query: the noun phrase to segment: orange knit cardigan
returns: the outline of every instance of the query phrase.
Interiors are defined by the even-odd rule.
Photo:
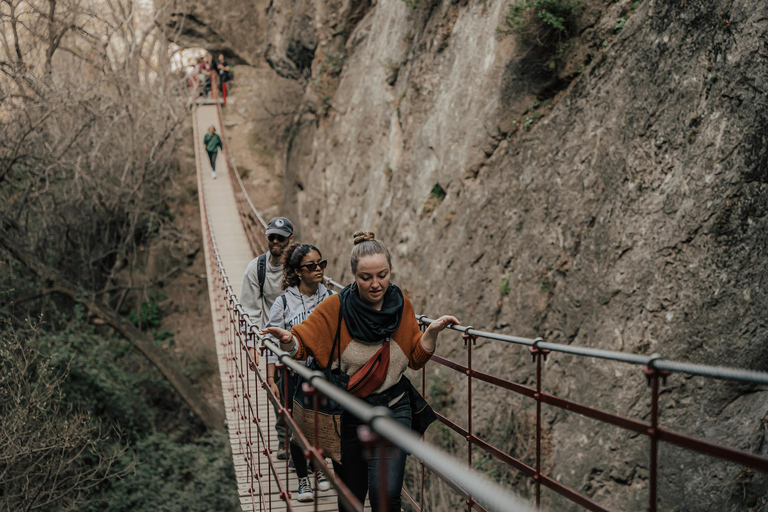
[[[300,360],[304,360],[309,356],[314,357],[322,368],[327,367],[338,324],[340,307],[340,296],[336,294],[321,302],[305,321],[293,327],[291,332],[298,343],[298,352],[294,357]],[[431,357],[432,353],[425,350],[421,343],[422,333],[419,329],[414,309],[409,299],[404,295],[404,304],[400,326],[391,337],[391,341],[397,343],[409,360],[409,367],[413,369],[421,369]],[[353,339],[342,317],[340,339],[342,354]],[[338,357],[336,352],[334,356],[334,361]]]

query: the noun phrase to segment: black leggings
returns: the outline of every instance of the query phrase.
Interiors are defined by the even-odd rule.
[[[213,172],[215,172],[215,163],[218,152],[219,151],[207,151],[209,158],[211,166]]]
[[[290,456],[293,461],[296,473],[298,478],[303,478],[308,476],[307,461],[302,448],[292,442],[289,443],[290,451]],[[291,375],[290,370],[285,370],[284,375],[286,376],[288,389],[287,392],[288,402],[291,407],[296,384],[298,377],[297,375]],[[281,394],[285,391],[281,381],[279,387]],[[287,429],[286,424],[282,428]]]
[[[365,499],[366,493],[370,491],[370,503],[373,512],[383,512],[379,506],[379,453],[370,458],[366,458],[363,447],[360,442],[357,435],[357,428],[361,423],[357,418],[348,413],[344,413],[342,420],[342,464],[333,463],[334,471],[362,503]],[[391,447],[387,455],[387,511],[401,512],[401,491],[403,484],[406,458],[407,454],[400,449]],[[411,426],[411,412],[409,395],[406,391],[404,396],[390,407],[394,419],[409,430]],[[338,504],[339,510],[346,510],[339,499]]]

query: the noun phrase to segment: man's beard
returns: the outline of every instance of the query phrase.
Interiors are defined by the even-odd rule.
[[[281,247],[276,247],[272,246],[274,247],[270,247],[269,252],[270,250],[270,254],[276,258],[278,258],[282,256],[283,248]]]

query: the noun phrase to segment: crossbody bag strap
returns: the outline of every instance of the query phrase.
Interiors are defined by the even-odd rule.
[[[334,352],[336,351],[338,345],[338,362],[340,372],[341,370],[341,358],[340,337],[342,317],[342,311],[340,308],[337,329],[331,351],[328,363],[325,370],[330,382],[330,376]]]

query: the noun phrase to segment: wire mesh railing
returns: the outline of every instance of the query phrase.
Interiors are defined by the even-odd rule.
[[[668,360],[657,354],[643,355],[545,342],[542,338],[533,339],[483,331],[471,327],[449,326],[463,336],[467,362],[461,363],[436,355],[432,356],[431,363],[421,371],[422,394],[427,398],[426,373],[436,365],[454,371],[466,378],[466,427],[438,411],[438,420],[466,441],[467,457],[464,469],[473,465],[473,450],[477,450],[532,479],[534,483],[534,501],[537,507],[541,506],[542,488],[547,488],[588,510],[603,511],[609,510],[587,495],[563,484],[543,471],[542,406],[563,410],[646,437],[649,441],[648,509],[653,512],[657,510],[659,470],[659,443],[662,442],[716,458],[732,462],[760,471],[768,472],[768,458],[759,453],[753,453],[678,432],[661,425],[659,409],[660,381],[664,381],[674,373],[766,385],[768,381],[768,373]],[[627,417],[558,396],[542,389],[545,359],[553,352],[640,366],[649,388],[649,421]],[[473,402],[473,384],[478,382],[511,392],[531,400],[535,403],[535,422],[530,436],[535,439],[535,457],[533,463],[527,463],[478,436],[473,420],[475,409]],[[473,348],[479,338],[526,347],[535,365],[535,386],[529,386],[480,371],[473,366]],[[442,478],[465,499],[467,510],[485,510],[479,496],[462,490],[432,466],[422,462],[418,493],[404,488],[404,496],[415,510],[426,510],[424,499],[425,473],[430,470]],[[250,214],[240,214],[244,222],[259,222],[262,233],[266,225],[249,199],[238,203],[238,208],[249,208]],[[302,446],[314,459],[316,454],[309,447],[306,436],[299,435]],[[424,328],[434,320],[419,314],[417,319]],[[235,171],[238,183],[233,185],[247,198],[245,188]],[[294,365],[281,354],[280,360],[294,371]],[[327,285],[341,289],[341,284],[327,278]],[[255,327],[248,324],[248,335],[255,337]],[[287,408],[281,407],[280,414],[288,414]],[[235,309],[243,310],[234,301]],[[292,431],[296,424],[289,421]],[[266,344],[271,349],[277,351],[276,347]],[[269,396],[273,402],[277,397]]]

